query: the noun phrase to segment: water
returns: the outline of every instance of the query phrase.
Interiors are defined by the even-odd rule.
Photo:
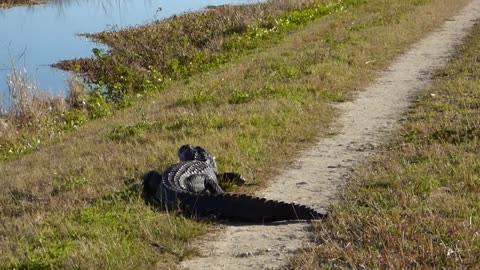
[[[19,69],[26,70],[29,79],[33,81],[40,89],[53,93],[66,93],[66,81],[71,74],[50,67],[50,65],[61,60],[92,56],[92,48],[103,48],[102,44],[96,44],[77,34],[97,32],[110,29],[144,24],[185,12],[202,9],[208,5],[239,4],[250,2],[252,0],[177,0],[173,1],[161,0],[53,0],[46,4],[0,10],[0,95],[5,96],[7,89],[7,76],[10,72],[13,62]]]

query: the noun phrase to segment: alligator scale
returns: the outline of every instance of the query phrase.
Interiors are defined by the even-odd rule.
[[[144,185],[145,193],[153,197],[155,201],[169,207],[179,207],[185,214],[201,216],[213,216],[219,219],[227,219],[231,221],[258,222],[266,222],[288,220],[305,220],[326,218],[326,215],[304,205],[275,201],[248,195],[225,193],[218,183],[219,178],[234,182],[238,185],[243,185],[246,181],[240,174],[232,172],[219,173],[217,167],[214,156],[200,146],[183,145],[178,152],[180,162],[171,166],[162,173],[155,170],[148,172],[144,179]]]

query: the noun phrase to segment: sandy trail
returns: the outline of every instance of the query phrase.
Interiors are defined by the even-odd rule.
[[[288,201],[293,201],[320,209],[327,207],[337,196],[340,188],[346,183],[352,167],[371,153],[401,121],[411,103],[413,96],[430,82],[432,72],[444,66],[454,53],[457,46],[461,45],[462,39],[466,36],[476,20],[480,18],[480,0],[474,0],[456,16],[447,21],[436,31],[416,44],[406,53],[400,57],[368,87],[358,95],[356,100],[338,105],[342,113],[336,124],[334,137],[319,139],[318,143],[300,155],[300,159],[273,180],[271,186],[259,194],[267,198]],[[182,262],[182,266],[187,269],[264,269],[281,267],[295,250],[308,244],[308,223],[281,223],[273,225],[228,226],[224,232],[199,243],[203,256],[189,261]]]

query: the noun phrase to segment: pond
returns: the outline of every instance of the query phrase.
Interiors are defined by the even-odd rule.
[[[101,44],[96,44],[77,34],[97,32],[105,30],[123,28],[129,26],[140,25],[182,13],[202,9],[209,5],[240,4],[253,2],[249,0],[177,0],[173,1],[161,0],[51,0],[47,4],[0,9],[0,93],[4,98],[8,90],[7,77],[11,70],[13,64],[20,70],[25,71],[28,77],[39,89],[56,94],[66,92],[66,81],[71,75],[66,72],[49,67],[60,60],[92,56],[92,48],[103,48]]]

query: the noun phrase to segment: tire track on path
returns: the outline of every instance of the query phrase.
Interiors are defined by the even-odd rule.
[[[321,138],[317,144],[300,154],[301,158],[272,181],[271,186],[258,194],[267,198],[288,201],[293,201],[320,209],[326,207],[336,199],[340,190],[345,184],[354,165],[368,156],[378,144],[385,140],[388,133],[394,130],[411,105],[412,98],[431,81],[432,72],[446,65],[469,32],[476,20],[480,19],[480,0],[474,0],[457,15],[448,20],[438,29],[430,35],[417,43],[406,53],[401,56],[368,87],[358,95],[354,101],[337,105],[342,113],[335,125],[336,135],[328,138]],[[308,244],[308,223],[279,223],[272,225],[230,225],[221,233],[199,243],[200,250],[204,255],[181,263],[185,269],[256,269],[277,268],[285,264],[291,253]]]

